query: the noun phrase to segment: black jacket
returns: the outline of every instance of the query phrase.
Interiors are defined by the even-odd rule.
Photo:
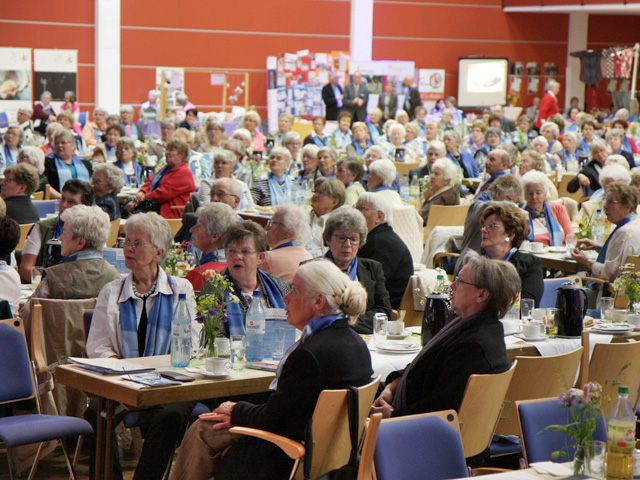
[[[37,207],[34,205],[29,196],[25,195],[16,195],[9,198],[5,199],[6,207],[7,208],[6,215],[20,224],[25,224],[36,223],[40,221],[40,216]]]
[[[358,257],[357,278],[367,292],[367,305],[365,313],[359,316],[356,323],[352,327],[356,332],[364,334],[371,334],[373,330],[373,317],[375,313],[385,313],[390,320],[391,316],[391,306],[388,292],[386,288],[384,271],[381,263],[374,260]]]
[[[368,233],[366,242],[359,250],[358,257],[380,261],[385,277],[385,283],[390,299],[391,308],[399,309],[404,293],[413,273],[413,262],[410,251],[402,240],[387,223],[383,223]]]
[[[406,402],[404,407],[395,409],[392,413],[393,417],[451,409],[459,409],[469,376],[473,374],[490,374],[501,373],[509,369],[509,363],[506,352],[503,327],[495,313],[489,310],[484,310],[470,323],[451,333],[447,339],[424,355],[408,373],[405,392]],[[387,384],[402,375],[403,371],[396,371],[387,376]]]
[[[62,185],[60,185],[57,169],[54,156],[49,156],[45,158],[45,168],[44,175],[48,178],[50,186],[57,191],[61,193]],[[85,159],[80,159],[86,168],[88,172],[90,179],[93,173],[92,165],[90,161]]]
[[[286,359],[275,392],[270,395],[267,403],[258,405],[239,401],[232,410],[231,423],[235,425],[263,429],[299,441],[303,439],[305,428],[311,418],[320,392],[325,389],[341,389],[350,386],[363,386],[371,381],[372,371],[370,355],[365,342],[350,329],[346,319],[338,319],[328,328],[313,335],[299,345]],[[247,437],[232,445],[223,455],[215,473],[216,480],[235,479],[272,480],[288,478],[293,462],[277,447],[263,440]]]
[[[581,169],[579,173],[583,174],[590,180],[590,185],[587,189],[587,196],[591,195],[595,191],[601,188],[599,181],[599,170],[600,166],[596,160],[592,160]],[[568,192],[573,193],[579,190],[581,187],[577,174],[567,185]]]
[[[322,98],[326,106],[326,120],[336,120],[340,110],[337,105],[337,100],[331,83],[325,84],[322,89]],[[337,87],[342,94],[343,92],[342,86],[338,84]]]
[[[509,263],[513,264],[517,271],[522,283],[521,294],[521,298],[525,298],[534,299],[536,308],[538,307],[544,290],[543,276],[541,260],[538,256],[532,254],[516,251],[509,260]]]

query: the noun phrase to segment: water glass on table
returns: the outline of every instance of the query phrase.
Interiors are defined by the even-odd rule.
[[[558,310],[557,308],[547,308],[546,323],[546,331],[547,335],[552,336],[556,336],[558,333],[558,327],[556,321]]]
[[[378,345],[381,343],[386,341],[387,331],[387,325],[388,321],[387,316],[383,313],[376,313],[374,316],[373,334],[374,340],[374,345]]]
[[[532,315],[535,304],[535,301],[532,299],[526,299],[522,298],[521,301],[521,319],[523,323],[532,319]]]
[[[611,311],[614,307],[614,297],[601,297],[600,301],[601,323],[608,323],[612,322],[612,313]]]
[[[286,333],[286,324],[283,322],[277,322],[274,327],[274,349],[272,353],[272,358],[275,360],[281,360],[284,354],[284,349]]]
[[[245,358],[245,335],[233,335],[230,337],[231,347],[231,364],[233,370],[241,370],[244,368]]]
[[[577,243],[577,239],[575,234],[571,233],[566,235],[565,242],[566,247],[567,251],[567,254],[570,255],[572,250],[576,247]]]
[[[44,272],[44,268],[42,267],[35,266],[31,268],[31,285],[34,292],[39,285],[43,276]]]
[[[587,450],[585,456],[586,471],[585,473],[593,478],[604,479],[606,475],[607,442],[601,441],[592,441],[591,445],[587,444]]]

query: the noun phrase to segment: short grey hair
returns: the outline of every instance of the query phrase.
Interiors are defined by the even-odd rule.
[[[95,107],[93,111],[94,118],[96,113],[100,113],[104,114],[105,118],[105,120],[108,115],[108,111],[105,109],[101,107]]]
[[[443,171],[443,175],[445,179],[450,181],[449,184],[451,187],[454,183],[458,174],[458,169],[450,159],[446,157],[444,157],[436,160],[431,167],[432,173],[435,168],[439,168]]]
[[[631,183],[631,175],[628,169],[620,165],[616,164],[611,164],[603,167],[600,172],[599,177],[599,183],[603,186],[605,179],[610,179],[614,181],[619,181],[623,182],[628,185],[632,184]],[[628,164],[625,158],[621,157],[627,166]]]
[[[20,107],[18,110],[18,112],[22,112],[29,116],[31,116],[33,115],[33,111],[31,108],[27,107]]]
[[[445,144],[441,141],[437,140],[432,140],[432,141],[428,143],[427,152],[428,153],[430,149],[435,149],[439,152],[441,157],[445,157],[447,153]]]
[[[63,128],[63,129],[59,130],[54,133],[54,140],[63,137],[72,144],[75,145],[76,140],[74,134],[69,130]]]
[[[380,145],[372,145],[372,146],[368,148],[365,152],[364,156],[366,159],[367,153],[372,152],[373,152],[377,153],[380,157],[380,159],[388,159],[389,155],[389,152],[385,148]]]
[[[375,211],[383,213],[384,217],[384,223],[386,223],[390,226],[392,226],[393,214],[393,208],[390,202],[383,197],[384,196],[379,195],[374,192],[364,192],[359,195],[356,205],[361,203],[367,203],[372,206]]]
[[[610,155],[612,152],[611,148],[607,142],[599,138],[594,138],[591,143],[590,146],[590,155],[592,159],[594,155],[596,150],[601,149],[605,149]]]
[[[176,101],[177,101],[182,104],[186,104],[188,101],[188,96],[183,92],[178,92],[176,95]]]
[[[41,148],[33,146],[24,146],[20,151],[19,155],[22,154],[28,161],[32,165],[37,168],[39,174],[42,175],[44,172],[44,164],[45,158],[44,153]]]
[[[504,317],[515,301],[521,290],[521,279],[516,269],[511,263],[500,260],[492,260],[482,256],[470,249],[463,259],[463,266],[469,264],[471,265],[472,282],[477,288],[489,290],[489,298],[487,307],[495,312],[498,318]]]
[[[402,133],[403,139],[406,134],[406,129],[402,124],[398,123],[396,123],[389,128],[389,136],[391,136],[393,132],[398,131]]]
[[[202,205],[196,211],[195,216],[204,227],[209,235],[212,235],[218,232],[222,237],[229,227],[237,222],[237,214],[229,205],[218,202]]]
[[[124,228],[125,237],[129,233],[137,232],[138,233],[148,233],[152,244],[157,250],[162,252],[158,260],[158,265],[163,262],[171,248],[174,235],[172,230],[167,221],[157,213],[153,212],[137,213],[128,218]]]
[[[568,137],[572,139],[576,144],[579,144],[580,143],[578,135],[576,132],[569,131],[565,131],[563,135],[563,138],[567,138]]]
[[[307,155],[315,159],[317,159],[319,148],[317,145],[311,143],[306,145],[302,146],[301,152],[302,156]]]
[[[401,109],[396,112],[395,118],[396,122],[400,123],[399,122],[399,118],[402,117],[407,117],[405,118],[409,119],[409,117],[408,113],[404,110]]]
[[[121,113],[127,112],[133,114],[134,112],[132,105],[126,104],[122,104],[120,108],[120,113]]]
[[[109,188],[113,188],[115,194],[119,193],[124,186],[125,182],[124,175],[124,171],[112,163],[104,163],[102,164],[96,164],[93,169],[93,175],[95,176],[96,173],[102,172],[105,174]]]
[[[541,133],[544,128],[550,128],[552,132],[554,139],[557,139],[560,133],[558,125],[556,123],[549,121],[545,121],[547,122],[542,123],[540,131],[541,131]]]
[[[324,193],[333,199],[338,200],[338,204],[335,208],[341,207],[344,203],[346,198],[346,189],[343,182],[334,177],[320,177],[315,179],[314,184],[314,190],[320,186],[324,186]]]
[[[409,122],[404,126],[406,131],[411,131],[416,137],[420,135],[420,128],[417,124]]]
[[[365,312],[367,301],[367,292],[359,282],[353,281],[330,260],[322,258],[322,259],[307,262],[299,267],[296,274],[304,284],[304,297],[310,299],[322,294],[327,299],[327,309],[321,313],[325,315],[341,312],[347,315],[351,324],[355,323],[358,316]]]
[[[443,133],[442,137],[443,139],[448,138],[452,139],[458,144],[460,144],[461,140],[460,136],[458,132],[454,130],[448,130]]]
[[[287,167],[291,166],[292,158],[290,151],[284,147],[274,147],[271,152],[270,155],[271,156],[278,154],[284,156],[286,159],[288,163],[287,162]]]
[[[545,193],[549,191],[549,187],[550,181],[546,174],[536,170],[532,170],[524,174],[521,180],[523,188],[525,192],[528,185],[533,184],[539,184],[544,188]]]
[[[369,166],[369,172],[375,174],[381,181],[384,186],[391,186],[393,182],[396,178],[397,171],[394,164],[390,160],[386,159],[382,159],[372,162]]]
[[[232,139],[235,137],[240,137],[241,140],[247,141],[251,143],[253,141],[252,138],[250,131],[244,128],[239,128],[234,131],[232,135]]]
[[[257,111],[253,110],[251,110],[246,112],[243,118],[244,119],[251,119],[257,122],[258,126],[261,122],[261,118]]]
[[[178,128],[177,127],[176,123],[173,119],[169,118],[164,118],[160,123],[161,129],[162,127],[171,126],[174,130]]]
[[[283,135],[282,145],[286,147],[286,146],[295,142],[295,141],[299,141],[302,145],[302,140],[300,135],[298,132],[294,131],[290,131],[286,133]]]
[[[216,149],[213,156],[213,160],[221,160],[230,165],[234,166],[238,163],[238,159],[236,155],[232,152],[226,149],[222,148],[223,149]]]
[[[319,149],[317,153],[317,157],[318,157],[323,153],[328,153],[333,160],[337,162],[338,158],[338,155],[336,150],[332,147],[328,146],[324,146]]]
[[[613,154],[615,155],[609,155],[606,160],[605,162],[605,166],[612,165],[617,165],[622,167],[628,171],[631,169],[627,160],[624,156],[617,154]]]
[[[74,237],[84,238],[86,242],[85,250],[89,250],[101,252],[108,238],[110,231],[110,222],[109,215],[103,211],[100,207],[96,206],[77,205],[66,210],[60,215],[60,219],[64,222],[65,228],[69,228]]]
[[[304,243],[310,238],[311,232],[309,221],[309,215],[303,207],[295,205],[291,203],[284,203],[275,207],[274,216],[278,215],[285,229],[290,230],[293,235],[295,240],[299,242]]]
[[[360,237],[360,246],[364,245],[366,241],[368,230],[365,218],[361,212],[351,207],[344,206],[336,209],[329,214],[325,223],[323,234],[323,241],[327,246],[335,230],[340,229],[348,231],[352,231],[358,233]]]
[[[222,149],[228,150],[232,152],[236,155],[239,155],[243,157],[246,155],[246,150],[244,146],[240,140],[231,138],[223,141],[221,145]]]
[[[217,185],[221,185],[224,188],[228,187],[228,194],[235,196],[240,199],[242,198],[242,187],[238,180],[233,178],[225,177],[221,178],[214,179],[211,183],[211,188]]]
[[[556,88],[561,86],[560,83],[554,80],[551,80],[547,83],[546,90],[550,90],[552,88]]]
[[[138,154],[138,152],[135,146],[135,142],[129,137],[125,136],[124,137],[120,137],[116,142],[116,153],[117,151],[117,147],[121,145],[127,145],[133,152],[133,161],[136,161]]]
[[[623,130],[616,128],[607,131],[605,135],[605,139],[608,140],[612,137],[616,137],[620,139],[621,141],[624,139],[625,133]]]
[[[540,135],[533,139],[532,144],[532,146],[534,146],[538,144],[544,145],[544,147],[548,148],[549,144],[547,139],[544,136]]]

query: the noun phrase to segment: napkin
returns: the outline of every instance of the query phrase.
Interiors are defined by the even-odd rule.
[[[537,473],[542,474],[548,474],[556,476],[568,476],[573,474],[572,469],[562,464],[549,461],[545,462],[539,462],[531,464],[530,465]]]

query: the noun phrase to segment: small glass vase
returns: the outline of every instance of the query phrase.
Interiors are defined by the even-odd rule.
[[[574,455],[573,466],[573,475],[580,475],[578,474],[586,475],[587,473],[586,462],[588,450],[588,445],[584,444],[578,444]]]

